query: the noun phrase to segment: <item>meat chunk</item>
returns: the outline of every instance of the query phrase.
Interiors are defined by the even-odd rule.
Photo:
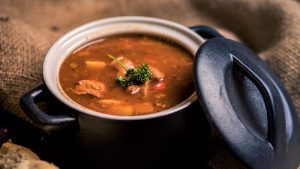
[[[123,56],[120,56],[115,59],[117,60],[112,61],[110,64],[112,67],[117,69],[119,73],[119,74],[124,76],[126,73],[126,71],[118,62],[122,63],[126,69],[130,69],[134,68],[134,66],[132,62]]]
[[[74,93],[78,94],[79,95],[83,95],[87,94],[92,95],[98,98],[102,98],[104,93],[106,89],[105,84],[102,83],[96,80],[80,80],[77,85],[76,85],[74,89]]]
[[[139,92],[141,88],[140,87],[136,85],[131,85],[133,86],[129,86],[127,89],[128,92],[133,95]]]
[[[146,81],[144,85],[141,86],[141,94],[145,97],[147,97],[149,92],[150,86],[150,81]]]
[[[164,79],[165,75],[160,71],[156,68],[152,66],[149,66],[151,73],[152,73],[151,78],[153,80],[162,81]]]

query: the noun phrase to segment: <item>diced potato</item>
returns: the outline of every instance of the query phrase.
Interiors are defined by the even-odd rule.
[[[121,101],[117,100],[109,99],[102,99],[104,100],[99,100],[98,103],[100,103],[102,107],[113,106],[114,105],[121,104]]]
[[[99,103],[104,104],[119,104],[122,102],[118,100],[108,99],[102,99],[104,100],[99,100]]]
[[[85,63],[87,67],[87,68],[94,69],[101,69],[105,68],[106,64],[105,62],[101,61],[85,61]]]
[[[147,103],[138,103],[134,104],[134,109],[137,114],[146,114],[150,113],[154,111],[154,109],[151,103],[145,102]]]
[[[124,116],[129,116],[133,115],[134,111],[133,106],[129,105],[117,105],[113,106],[113,112],[111,112],[117,115]]]

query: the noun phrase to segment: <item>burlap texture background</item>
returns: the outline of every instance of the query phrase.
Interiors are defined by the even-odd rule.
[[[42,62],[47,50],[56,39],[71,29],[84,23],[95,20],[108,17],[130,15],[135,15],[157,17],[174,21],[189,26],[204,24],[216,28],[227,37],[241,40],[254,50],[259,53],[261,57],[267,61],[273,70],[278,75],[290,95],[300,118],[300,1],[292,0],[172,0],[161,0],[157,1],[137,0],[34,0],[27,1],[21,0],[0,0],[0,105],[6,110],[24,119],[27,119],[19,106],[19,98],[27,91],[35,87],[42,82],[41,70]],[[232,168],[232,160],[227,164],[224,160],[218,161],[219,158],[214,158],[211,163],[214,168]]]

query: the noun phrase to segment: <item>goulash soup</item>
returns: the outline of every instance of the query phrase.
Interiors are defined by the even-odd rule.
[[[76,50],[65,59],[60,69],[59,76],[60,85],[67,96],[77,103],[89,109],[102,113],[123,116],[131,116],[148,114],[162,111],[177,105],[189,97],[194,92],[192,66],[193,62],[192,55],[185,49],[173,42],[160,38],[142,35],[120,35],[107,37],[93,41]]]

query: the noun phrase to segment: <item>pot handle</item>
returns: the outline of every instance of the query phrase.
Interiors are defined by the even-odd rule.
[[[76,127],[78,123],[76,118],[71,116],[61,114],[59,115],[51,115],[46,113],[38,107],[37,103],[42,101],[46,101],[49,96],[49,94],[47,94],[47,90],[45,86],[42,84],[22,96],[20,100],[20,105],[22,109],[30,118],[34,122],[41,128],[45,131],[59,130],[64,129]]]
[[[198,34],[202,37],[206,39],[209,39],[219,37],[223,37],[222,35],[212,28],[207,26],[201,25],[197,25],[199,26],[193,26],[189,28]]]

